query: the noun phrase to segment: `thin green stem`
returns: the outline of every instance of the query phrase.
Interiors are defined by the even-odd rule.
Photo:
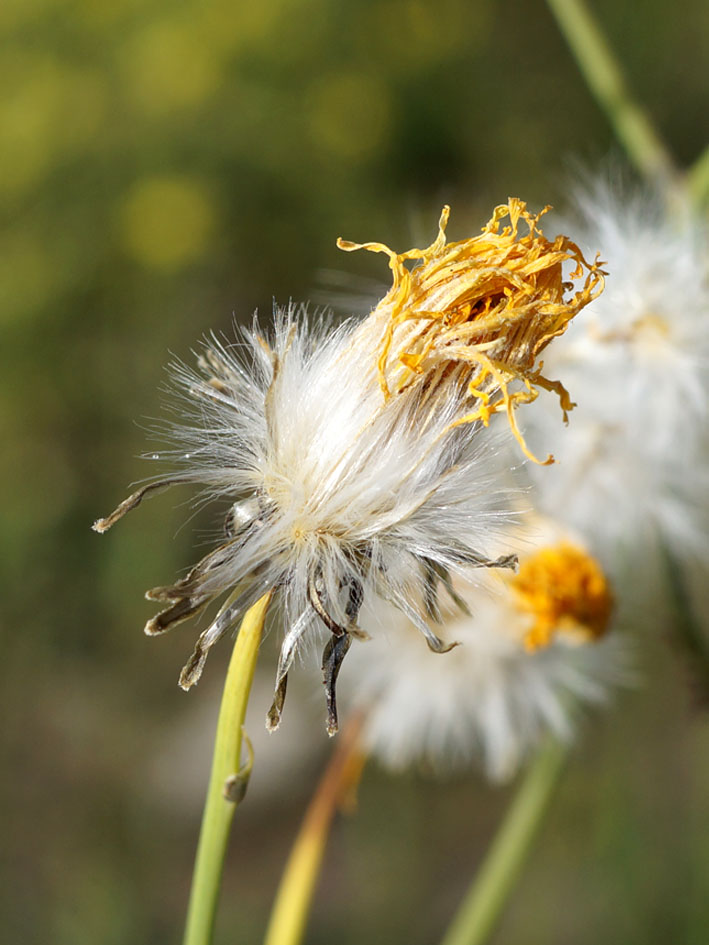
[[[700,207],[709,204],[709,146],[702,153],[690,169],[687,175],[687,181],[690,194],[693,199]]]
[[[567,749],[557,741],[550,741],[540,752],[528,771],[485,858],[472,884],[442,941],[442,945],[482,945],[495,927],[503,908],[523,866],[564,765]]]
[[[658,183],[669,190],[677,189],[677,172],[670,154],[643,108],[634,100],[628,88],[619,64],[596,21],[583,0],[546,0],[576,59],[590,89],[609,119],[619,140],[639,172],[653,183]]]
[[[271,914],[264,945],[299,945],[303,937],[334,814],[343,797],[353,790],[359,780],[364,759],[359,750],[359,737],[363,719],[356,715],[341,734],[337,748],[312,798],[283,873]]]
[[[244,794],[250,768],[240,770],[243,725],[270,596],[270,592],[260,599],[244,616],[233,651],[228,670],[218,719],[212,765],[197,851],[183,945],[207,945],[211,941],[227,844],[234,812]]]

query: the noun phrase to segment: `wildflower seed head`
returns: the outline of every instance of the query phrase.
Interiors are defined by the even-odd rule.
[[[493,780],[510,778],[547,732],[570,739],[580,707],[603,702],[611,689],[630,679],[624,642],[610,630],[611,592],[600,568],[576,538],[555,523],[537,521],[508,531],[508,541],[520,550],[519,574],[485,571],[475,589],[456,578],[452,588],[468,607],[467,615],[450,600],[442,609],[442,632],[461,644],[439,660],[429,660],[402,618],[391,611],[380,615],[382,628],[367,645],[355,645],[346,696],[351,707],[362,706],[367,713],[365,736],[368,749],[386,766],[397,770],[418,763],[442,772],[478,760]],[[539,578],[542,587],[531,584]]]
[[[489,557],[487,549],[506,516],[510,504],[497,467],[493,436],[481,438],[475,426],[454,427],[455,403],[446,404],[423,424],[420,390],[385,399],[378,384],[372,351],[358,344],[353,322],[334,329],[324,321],[311,322],[302,308],[279,312],[274,329],[268,336],[257,328],[243,332],[241,344],[229,345],[210,337],[198,356],[196,372],[182,363],[172,366],[180,405],[180,420],[167,432],[175,446],[161,455],[179,467],[173,475],[152,481],[122,503],[114,513],[94,525],[103,532],[153,490],[189,481],[203,487],[205,497],[229,501],[223,540],[175,584],[150,590],[147,596],[164,607],[144,628],[149,635],[162,633],[223,597],[226,601],[201,636],[179,680],[185,690],[199,681],[209,649],[239,621],[243,612],[271,588],[286,629],[268,727],[278,727],[290,667],[302,643],[325,636],[323,671],[328,702],[328,732],[337,730],[335,681],[353,637],[366,637],[358,619],[364,599],[378,594],[405,612],[433,650],[445,653],[456,641],[443,641],[432,629],[423,599],[454,572],[477,567],[513,567],[514,556]]]
[[[364,321],[334,328],[294,307],[276,313],[273,332],[244,331],[240,345],[228,345],[212,336],[199,354],[196,371],[180,363],[172,366],[183,414],[170,431],[173,447],[162,455],[178,467],[172,475],[151,480],[93,527],[104,532],[150,493],[174,484],[197,483],[206,496],[228,502],[223,541],[174,584],[149,590],[147,597],[164,605],[144,628],[149,635],[162,633],[221,599],[223,605],[201,635],[179,681],[185,690],[198,682],[210,649],[269,590],[286,626],[268,727],[278,726],[290,668],[303,641],[326,636],[322,660],[329,734],[338,730],[335,682],[353,641],[369,635],[359,624],[363,604],[374,596],[391,603],[422,633],[430,649],[445,654],[457,641],[441,639],[430,625],[439,621],[441,591],[460,602],[453,580],[471,581],[471,569],[515,568],[515,555],[490,556],[488,548],[510,505],[494,434],[481,432],[495,412],[503,410],[524,449],[514,416],[515,407],[535,399],[539,387],[557,392],[564,410],[572,406],[564,388],[544,375],[539,355],[603,286],[598,263],[589,264],[565,236],[549,242],[521,200],[509,200],[474,239],[446,244],[447,207],[443,212],[438,238],[426,249],[397,254],[381,244],[364,244],[364,248],[388,254],[393,275],[392,290]],[[344,250],[360,247],[339,241]]]
[[[573,404],[561,382],[546,377],[539,357],[552,339],[562,334],[576,314],[602,291],[604,274],[598,261],[588,264],[577,245],[563,235],[549,241],[541,230],[540,219],[549,208],[531,215],[523,201],[511,197],[506,204],[498,206],[479,236],[452,243],[445,241],[449,207],[443,207],[437,239],[428,247],[397,253],[380,242],[358,244],[340,239],[337,246],[348,251],[362,249],[387,254],[393,277],[393,286],[362,327],[376,345],[379,383],[387,399],[416,386],[430,399],[456,397],[462,409],[455,422],[461,424],[479,421],[486,425],[493,413],[504,409],[513,432],[525,453],[532,458],[513,418],[516,406],[536,399],[540,387],[557,393],[565,419]]]
[[[692,213],[672,216],[656,196],[644,190],[635,192],[598,178],[574,194],[575,211],[561,224],[583,247],[601,245],[610,272],[605,290],[570,327],[568,333],[548,350],[547,367],[565,377],[577,403],[572,424],[561,430],[543,402],[525,415],[525,435],[532,446],[551,444],[558,462],[542,476],[530,467],[540,507],[549,514],[557,514],[585,536],[609,567],[612,556],[643,562],[644,573],[661,573],[662,565],[653,561],[660,543],[668,544],[676,555],[708,558],[706,496],[709,486],[706,459],[709,414],[709,231]]]

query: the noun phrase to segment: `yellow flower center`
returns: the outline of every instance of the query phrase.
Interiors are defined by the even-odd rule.
[[[447,244],[445,232],[450,210],[444,206],[437,239],[427,248],[397,253],[380,242],[358,244],[340,239],[337,246],[346,251],[361,249],[388,254],[393,286],[367,321],[379,329],[378,366],[380,384],[386,398],[421,382],[426,393],[454,386],[466,396],[466,409],[456,424],[480,421],[487,426],[492,413],[505,409],[511,429],[526,455],[538,462],[528,449],[513,417],[516,406],[536,400],[539,387],[557,393],[564,416],[574,406],[561,382],[544,377],[539,355],[553,338],[563,333],[573,317],[602,291],[604,274],[598,261],[588,264],[577,246],[563,235],[547,241],[538,224],[546,209],[533,216],[520,199],[510,198],[507,204],[498,206],[480,236]],[[563,280],[562,266],[569,261],[574,265],[568,281]],[[579,288],[565,299],[577,280],[582,280]],[[528,232],[520,233],[520,220],[525,222]],[[509,225],[501,226],[503,218],[509,217]]]
[[[607,630],[613,607],[613,596],[598,561],[581,549],[565,542],[555,546],[540,549],[521,563],[518,573],[508,578],[509,584],[516,596],[521,609],[533,616],[533,622],[524,639],[526,648],[531,651],[550,645],[557,632],[587,642],[600,638]]]

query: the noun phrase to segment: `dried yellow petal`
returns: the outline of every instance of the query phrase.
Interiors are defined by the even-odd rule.
[[[572,318],[602,291],[604,283],[599,261],[588,264],[577,245],[563,235],[552,242],[545,238],[538,222],[548,208],[535,215],[528,212],[523,201],[510,197],[507,204],[496,207],[480,236],[447,244],[445,232],[450,210],[446,205],[442,211],[437,239],[426,248],[397,253],[380,242],[359,244],[338,239],[338,247],[347,251],[363,249],[388,255],[393,278],[392,287],[367,320],[369,330],[377,334],[377,364],[380,385],[387,399],[417,384],[429,395],[454,388],[466,406],[456,424],[479,421],[487,425],[492,414],[504,408],[512,430],[526,455],[538,462],[528,450],[514,418],[515,407],[537,399],[539,387],[557,393],[565,420],[573,404],[561,382],[544,377],[539,356],[551,340],[564,332]],[[565,282],[562,266],[570,261],[574,265]]]

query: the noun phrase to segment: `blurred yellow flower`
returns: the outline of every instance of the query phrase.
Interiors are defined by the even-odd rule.
[[[534,622],[525,637],[525,645],[529,651],[548,646],[557,632],[586,641],[600,638],[607,630],[613,608],[613,596],[601,567],[591,555],[582,549],[566,542],[544,547],[522,560],[517,573],[505,579],[517,597],[521,608],[533,616]]]

